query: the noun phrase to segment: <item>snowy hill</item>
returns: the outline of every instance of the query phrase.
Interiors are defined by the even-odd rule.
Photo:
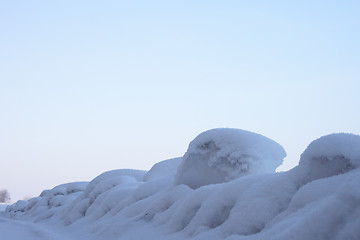
[[[281,164],[286,154],[284,149],[276,142],[259,134],[237,129],[214,129],[201,134],[190,143],[188,150],[182,158],[171,159],[155,164],[149,172],[134,170],[116,170],[103,173],[90,182],[81,182],[64,184],[42,192],[41,196],[25,201],[20,201],[10,206],[2,213],[3,219],[25,222],[48,228],[63,235],[63,239],[139,239],[143,240],[158,239],[198,239],[214,240],[275,239],[360,239],[360,136],[349,134],[333,134],[319,138],[311,143],[301,156],[298,166],[286,172],[275,173],[275,169]]]

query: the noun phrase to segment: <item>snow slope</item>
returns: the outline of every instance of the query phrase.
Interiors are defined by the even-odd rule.
[[[164,161],[157,164],[148,172],[132,170],[116,170],[104,173],[88,183],[69,183],[45,191],[38,197],[9,206],[2,214],[4,218],[42,226],[50,226],[55,232],[66,233],[65,239],[167,239],[171,240],[188,239],[208,240],[279,239],[360,239],[360,136],[342,133],[325,136],[313,141],[301,156],[299,165],[287,172],[275,173],[275,169],[282,161],[286,154],[282,147],[272,140],[258,134],[236,129],[214,129],[201,134],[191,143],[184,157]]]

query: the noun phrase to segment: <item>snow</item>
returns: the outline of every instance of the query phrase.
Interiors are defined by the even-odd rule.
[[[197,188],[204,185],[218,183],[226,182],[248,174],[274,172],[277,167],[281,165],[286,155],[286,153],[282,146],[270,139],[259,134],[253,133],[248,131],[237,129],[223,128],[225,129],[213,129],[202,133],[191,142],[182,162],[178,169],[175,180],[176,184],[185,184],[193,188]]]
[[[180,158],[177,158],[165,160],[155,164],[145,175],[144,177],[144,181],[150,181],[159,178],[168,178],[166,177],[174,178],[178,167],[182,160],[182,157],[178,157]]]
[[[133,170],[114,170],[102,174],[90,182],[67,183],[42,192],[40,196],[26,201],[20,201],[7,207],[6,211],[1,213],[0,223],[1,239],[78,239],[125,239],[204,240],[246,240],[271,239],[276,240],[299,239],[360,239],[360,170],[359,166],[360,154],[360,136],[341,133],[324,136],[312,142],[301,156],[299,165],[286,172],[273,172],[285,156],[285,152],[279,144],[258,134],[236,129],[214,129],[201,134],[192,141],[184,157],[162,161],[154,165],[149,172]]]
[[[52,232],[47,230],[44,228],[40,227],[35,224],[19,221],[12,220],[5,218],[0,217],[0,238],[3,240],[21,240],[30,239],[53,240],[64,239]]]
[[[341,156],[349,160],[353,167],[360,168],[360,149],[359,147],[360,143],[360,139],[358,135],[347,133],[336,133],[334,134],[326,135],[312,142],[307,148],[301,156],[300,161],[301,164],[307,164],[309,161],[318,159],[322,157],[327,157],[330,161],[333,157]]]
[[[324,177],[349,171],[356,168],[360,168],[360,140],[359,136],[351,134],[340,133],[324,136],[312,142],[304,152],[301,156],[299,164],[307,167],[311,169],[311,173],[315,178],[317,174],[319,177]]]
[[[0,204],[0,212],[4,211],[8,205],[9,204],[1,203]]]

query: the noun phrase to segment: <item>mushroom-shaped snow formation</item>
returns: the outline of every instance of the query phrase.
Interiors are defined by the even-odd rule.
[[[175,184],[185,184],[194,189],[205,185],[226,182],[244,175],[255,173],[263,173],[274,172],[277,167],[281,164],[286,153],[282,146],[270,139],[259,134],[239,129],[223,128],[209,130],[202,133],[191,142],[187,151],[184,156],[182,161],[177,170],[175,180]]]
[[[346,133],[336,133],[327,135],[313,141],[302,154],[300,160],[299,165],[310,167],[310,172],[315,178],[322,177],[326,177],[347,172],[353,169],[360,167],[360,136]]]

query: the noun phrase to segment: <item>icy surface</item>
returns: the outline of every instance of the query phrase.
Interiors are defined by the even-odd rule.
[[[178,169],[175,181],[178,184],[185,184],[193,188],[197,188],[201,186],[209,184],[226,182],[244,175],[259,173],[267,173],[274,172],[277,167],[281,165],[286,153],[282,146],[270,139],[259,134],[253,133],[248,131],[237,129],[223,128],[225,129],[213,129],[202,133],[191,142],[181,164]]]
[[[189,149],[183,158],[167,160],[157,164],[148,172],[132,170],[113,170],[100,175],[90,182],[72,183],[64,184],[43,192],[39,197],[17,203],[7,207],[6,211],[1,213],[0,228],[2,240],[15,239],[58,239],[97,240],[134,239],[151,240],[155,239],[174,240],[194,239],[218,240],[222,239],[233,240],[278,240],[299,239],[321,240],[360,239],[360,173],[359,162],[360,136],[349,134],[333,134],[319,138],[310,144],[302,155],[298,166],[286,172],[277,173],[273,172],[285,154],[280,145],[264,137],[244,131],[231,130],[231,134],[222,130],[213,130],[200,135],[190,144]],[[222,182],[207,183],[196,187],[174,181],[176,171],[182,173],[183,165],[176,169],[180,162],[189,161],[188,156],[196,152],[202,162],[207,152],[215,156],[214,161],[223,154],[216,152],[210,144],[203,151],[196,148],[210,139],[220,149],[228,153],[238,150],[242,154],[251,152],[256,158],[247,161],[264,164],[266,168],[249,168],[247,173],[233,176],[231,172],[222,173],[229,177]],[[238,142],[240,136],[247,140],[240,147],[233,142]],[[195,157],[189,160],[196,161]]]

